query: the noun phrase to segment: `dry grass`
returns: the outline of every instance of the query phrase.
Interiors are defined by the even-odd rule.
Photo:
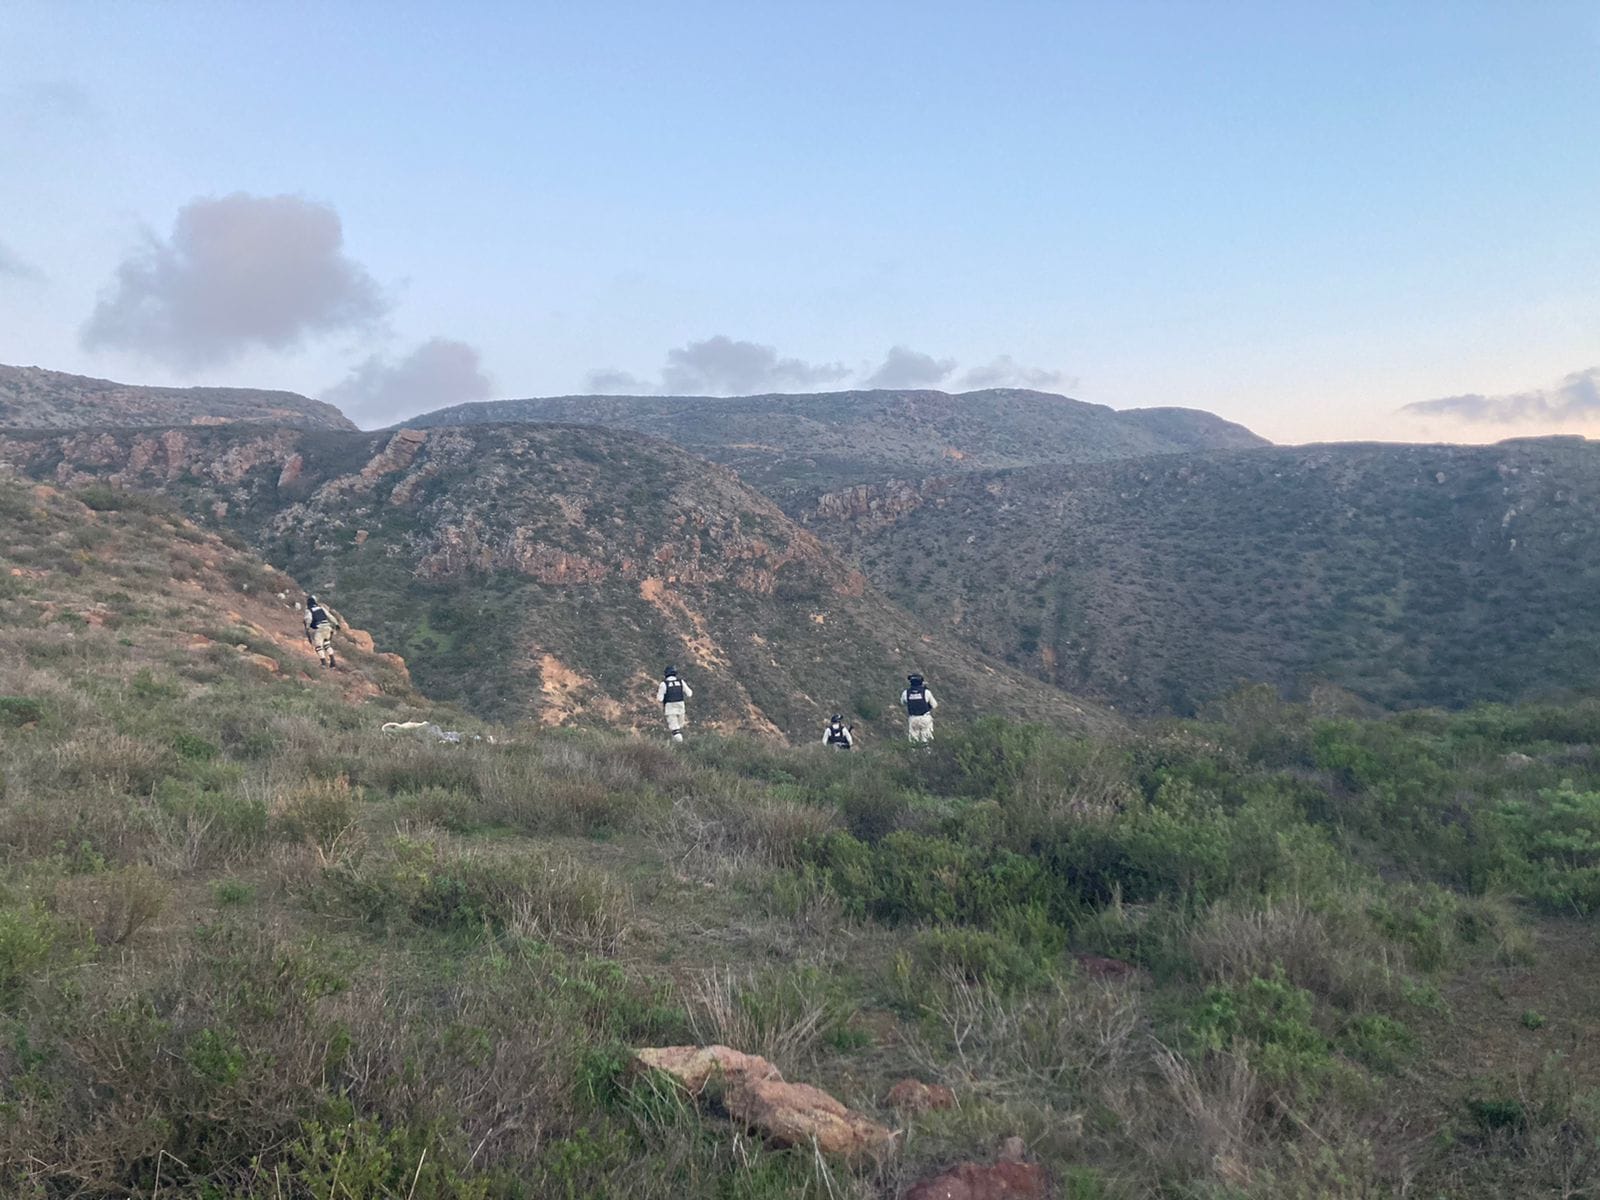
[[[770,971],[764,974],[722,968],[696,973],[683,992],[696,1040],[702,1044],[721,1044],[768,1058],[785,1071],[811,1061],[826,1030],[838,1019],[833,1004],[821,996],[817,979],[805,973]]]

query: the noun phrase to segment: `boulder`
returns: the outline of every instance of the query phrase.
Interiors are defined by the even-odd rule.
[[[946,1086],[938,1084],[928,1084],[912,1078],[906,1078],[895,1084],[890,1090],[885,1101],[887,1106],[897,1111],[915,1113],[955,1108],[955,1096],[952,1090]]]
[[[723,1101],[730,1116],[759,1132],[770,1142],[779,1147],[816,1145],[823,1152],[852,1158],[875,1153],[891,1145],[894,1135],[889,1129],[848,1108],[829,1094],[813,1086],[768,1079],[746,1077],[731,1084]]]
[[[777,1068],[763,1057],[744,1054],[725,1045],[648,1048],[634,1052],[637,1065],[665,1073],[697,1098],[715,1081],[722,1107],[731,1119],[761,1134],[772,1144],[780,1147],[816,1145],[822,1152],[850,1157],[873,1154],[893,1146],[894,1132],[845,1106],[831,1095],[811,1085],[785,1082]]]
[[[722,1045],[700,1046],[684,1046],[641,1049],[635,1052],[635,1059],[641,1066],[660,1071],[674,1078],[692,1094],[699,1095],[710,1080],[719,1077],[729,1081],[742,1078],[781,1079],[781,1074],[769,1061],[759,1056],[747,1055]]]

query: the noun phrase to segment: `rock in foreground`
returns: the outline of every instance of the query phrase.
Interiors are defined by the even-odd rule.
[[[850,1158],[878,1153],[893,1145],[894,1132],[849,1108],[814,1085],[784,1082],[778,1069],[763,1057],[745,1054],[722,1045],[702,1047],[689,1046],[640,1049],[634,1056],[641,1066],[667,1074],[692,1095],[699,1097],[713,1081],[721,1084],[721,1105],[731,1119],[757,1131],[772,1144],[781,1147],[815,1145],[824,1152]]]

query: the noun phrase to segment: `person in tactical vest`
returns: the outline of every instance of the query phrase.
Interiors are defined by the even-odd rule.
[[[693,691],[678,675],[674,667],[669,665],[665,669],[663,678],[657,689],[657,701],[662,704],[666,724],[674,742],[683,743],[683,728],[686,722],[686,700],[693,697]]]
[[[853,734],[849,727],[844,725],[842,715],[835,713],[823,734],[823,744],[831,749],[847,751],[853,749]]]
[[[903,690],[900,701],[908,716],[908,740],[914,744],[931,743],[933,736],[933,712],[938,707],[938,702],[920,674],[914,673],[908,676],[907,688]]]
[[[303,618],[307,639],[318,655],[321,665],[325,668],[334,668],[336,664],[332,641],[333,633],[343,629],[343,624],[338,615],[324,605],[313,595],[306,594]]]

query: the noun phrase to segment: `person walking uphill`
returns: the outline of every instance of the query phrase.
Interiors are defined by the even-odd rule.
[[[908,740],[915,744],[931,743],[933,736],[933,712],[938,707],[938,702],[920,674],[914,673],[908,676],[907,688],[903,690],[900,701],[908,716]]]
[[[665,670],[663,678],[657,689],[657,701],[662,704],[666,724],[674,743],[683,743],[683,728],[686,722],[686,701],[694,696],[692,690],[678,675],[674,667],[668,665]]]
[[[305,609],[303,615],[307,639],[315,650],[323,667],[332,668],[336,666],[332,635],[344,627],[338,615],[325,606],[313,595],[307,594],[305,598]]]
[[[844,725],[842,715],[835,713],[823,734],[823,744],[831,749],[847,751],[853,749],[853,734],[849,727]]]

